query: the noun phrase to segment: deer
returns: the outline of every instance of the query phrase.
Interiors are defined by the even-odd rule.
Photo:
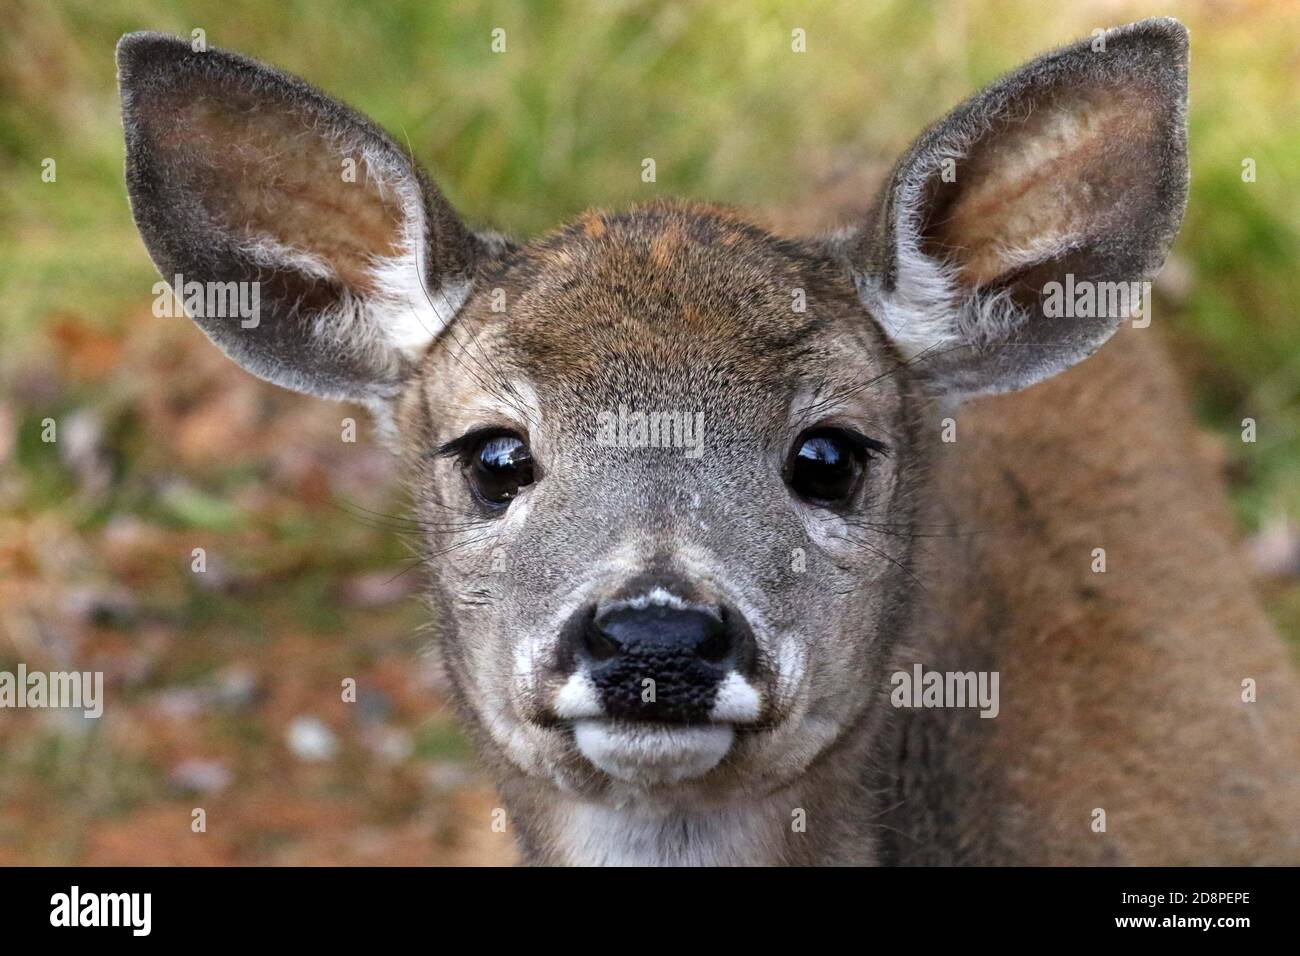
[[[655,200],[618,212],[595,208],[546,234],[524,240],[467,226],[406,148],[358,113],[299,79],[252,60],[157,33],[128,33],[117,47],[129,204],[148,253],[166,281],[257,285],[256,318],[188,310],[206,336],[252,375],[289,390],[367,406],[410,487],[435,642],[456,712],[501,797],[524,863],[543,865],[1184,865],[1300,862],[1300,680],[1237,555],[1221,476],[1196,450],[1196,425],[1156,323],[1127,307],[1060,307],[1059,291],[1149,282],[1162,266],[1186,207],[1188,34],[1179,21],[1157,18],[1099,32],[1011,71],[922,132],[878,189],[822,228],[796,234],[725,205]],[[996,706],[918,705],[897,683],[915,670],[996,677]]]

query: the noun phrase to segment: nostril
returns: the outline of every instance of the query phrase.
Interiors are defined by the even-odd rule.
[[[607,661],[622,655],[623,649],[619,643],[602,629],[595,621],[591,620],[582,632],[582,644],[587,655],[592,661],[599,662]]]
[[[725,610],[723,610],[724,619],[710,624],[707,629],[702,640],[698,644],[696,648],[696,655],[708,663],[715,664],[720,663],[731,655],[732,650],[731,629],[727,627],[725,620]]]

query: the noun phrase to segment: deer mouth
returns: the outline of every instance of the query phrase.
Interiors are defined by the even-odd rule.
[[[571,675],[555,696],[553,712],[559,723],[570,725],[577,750],[595,767],[618,780],[645,785],[672,784],[701,777],[719,764],[731,749],[739,733],[758,726],[763,696],[751,683],[733,671],[722,680],[706,710],[693,720],[647,720],[640,712],[631,717],[621,709],[610,710],[590,675],[581,669]]]
[[[575,744],[584,757],[597,768],[615,779],[642,785],[667,785],[701,777],[716,767],[730,751],[736,735],[736,728],[726,723],[685,725],[659,724],[603,718],[574,720],[573,729]]]

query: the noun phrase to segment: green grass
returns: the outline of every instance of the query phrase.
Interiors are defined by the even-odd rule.
[[[469,761],[471,754],[469,744],[454,723],[448,718],[437,717],[432,718],[421,726],[416,733],[415,755],[424,760],[460,762]]]

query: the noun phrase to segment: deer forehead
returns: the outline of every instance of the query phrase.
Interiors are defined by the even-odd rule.
[[[618,214],[596,211],[504,257],[480,278],[456,325],[429,351],[421,378],[422,401],[455,424],[468,418],[499,415],[525,425],[539,424],[545,410],[566,418],[619,410],[707,412],[717,426],[783,429],[794,398],[846,389],[885,366],[890,346],[866,317],[851,281],[817,245],[782,240],[720,207],[661,203]],[[883,385],[852,405],[884,401],[891,387]]]

